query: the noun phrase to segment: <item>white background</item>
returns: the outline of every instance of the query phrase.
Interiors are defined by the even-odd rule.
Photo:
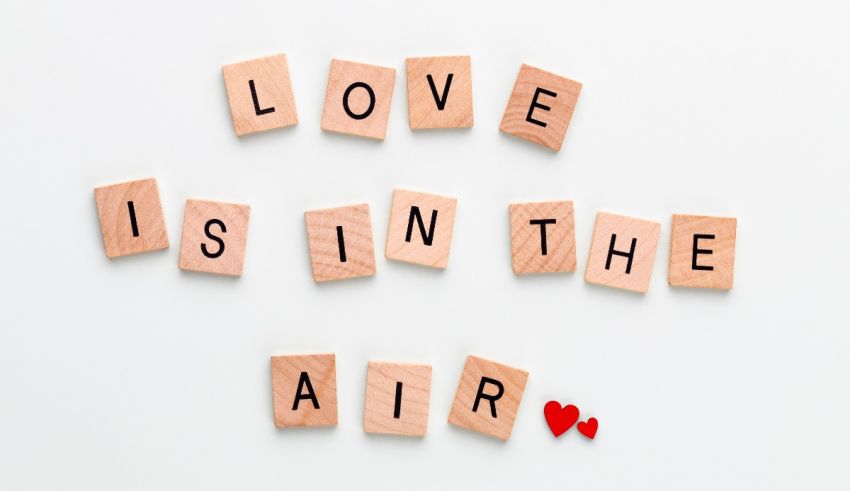
[[[845,2],[785,1],[469,3],[211,1],[79,2],[5,0],[0,8],[2,307],[0,311],[0,488],[11,490],[267,490],[371,486],[376,489],[742,490],[849,489],[850,357],[848,190],[850,111],[850,6]],[[730,293],[671,289],[665,282],[672,213],[728,215],[739,218],[735,288]],[[323,133],[319,127],[329,62],[334,57],[394,67],[398,70],[386,142]],[[583,275],[594,219],[598,209],[659,221],[663,229],[649,292],[644,296],[584,284]],[[371,204],[378,270],[374,278],[317,286],[311,281],[303,211],[362,202]],[[280,52],[288,54],[300,124],[296,127],[242,138],[233,135],[220,66]],[[569,199],[575,201],[579,268],[575,274],[517,278],[511,273],[507,206],[511,201]],[[184,201],[190,196],[252,205],[244,277],[235,279],[179,272],[177,262]],[[383,251],[391,192],[396,186],[458,197],[458,213],[449,268],[442,272],[384,260]],[[531,374],[512,437],[506,444],[446,424],[465,355],[472,353],[525,369]],[[407,126],[405,56],[471,54],[476,125],[470,130],[413,133]],[[431,363],[434,368],[429,434],[423,440],[370,436],[361,430],[367,360]],[[93,195],[96,186],[150,176],[158,178],[172,247],[166,251],[110,261],[103,252]],[[498,132],[501,115],[523,61],[585,84],[564,147],[557,154]],[[339,427],[278,431],[273,426],[269,355],[326,352],[338,354]],[[556,441],[545,424],[541,409],[550,398],[572,403],[601,422],[597,438],[590,443],[573,430]]]

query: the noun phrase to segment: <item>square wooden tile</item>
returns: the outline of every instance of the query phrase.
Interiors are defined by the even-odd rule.
[[[234,129],[238,136],[297,124],[298,120],[287,60],[285,54],[281,54],[223,66],[222,70],[228,97]]]
[[[561,149],[582,85],[578,82],[528,65],[523,64],[520,70],[500,126],[500,130],[557,151]]]
[[[189,199],[186,203],[179,262],[179,267],[183,270],[237,276],[242,274],[247,238],[250,207],[246,205]]]
[[[447,267],[453,231],[457,200],[453,198],[405,190],[396,189],[393,194],[385,254],[386,258],[443,269]]]
[[[733,285],[737,218],[730,218],[673,214],[672,220],[671,245],[669,262],[668,281],[671,286],[722,289],[732,289]]]
[[[528,377],[528,372],[473,356],[468,356],[451,410],[448,422],[454,425],[505,440],[510,437]]]
[[[520,274],[555,272],[572,272],[576,270],[575,227],[573,201],[553,201],[515,204],[509,206],[511,230],[512,262],[514,274]]]
[[[395,69],[372,65],[333,59],[331,64],[321,126],[323,130],[383,140],[386,134],[395,76]]]
[[[469,56],[444,56],[435,57],[408,58],[406,62],[407,76],[409,124],[411,129],[442,128],[467,128],[473,126],[473,109],[471,67],[471,60]]]
[[[432,366],[377,362],[369,361],[368,366],[364,418],[364,431],[370,433],[416,436],[424,436],[427,432],[429,412]]]
[[[338,423],[335,354],[316,354],[312,355],[271,356],[272,383],[275,427],[322,426],[332,426]]]
[[[150,178],[95,188],[95,197],[106,256],[110,258],[169,248],[169,243],[156,179]]]
[[[597,215],[585,276],[586,282],[643,293],[648,290],[655,258],[660,230],[660,223],[623,216],[600,212]]]
[[[305,217],[313,276],[314,281],[319,282],[374,275],[376,270],[369,207],[367,203],[353,206],[307,211]]]

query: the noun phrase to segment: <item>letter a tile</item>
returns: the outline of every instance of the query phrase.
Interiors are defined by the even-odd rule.
[[[369,208],[367,204],[309,211],[305,215],[313,276],[314,281],[319,282],[374,275],[376,269]]]
[[[448,423],[504,440],[509,440],[528,377],[528,372],[473,356],[469,356],[466,361],[449,417]]]
[[[511,229],[512,259],[514,274],[520,274],[555,272],[571,272],[576,270],[575,230],[573,205],[572,201],[556,201],[515,204],[510,205],[509,210]]]
[[[364,418],[364,431],[368,433],[377,433],[414,436],[424,436],[427,432],[429,412],[432,367],[425,365],[417,365],[375,362],[369,361],[368,366]]]
[[[522,65],[501,123],[500,130],[513,135],[544,146],[556,151],[560,150],[568,128],[582,86],[579,82],[527,65]]]
[[[247,238],[250,207],[245,205],[188,199],[186,205],[183,226],[183,232],[180,251],[179,268],[183,270],[237,276],[242,274]]]
[[[321,126],[323,130],[382,140],[386,134],[395,76],[395,69],[340,60],[332,60],[329,75]]]
[[[469,56],[446,56],[439,57],[408,58],[406,62],[407,72],[409,125],[411,129],[441,128],[467,128],[473,126],[473,102],[472,95],[471,62]]]
[[[156,180],[152,178],[95,188],[95,198],[106,255],[110,258],[169,248],[169,243]]]
[[[672,215],[671,245],[669,263],[668,281],[671,286],[723,289],[732,289],[733,283],[737,219],[730,218],[684,215]]]
[[[222,70],[235,132],[240,136],[262,131],[294,125],[298,122],[297,113],[291,85],[287,59],[284,54],[281,54],[223,66]]]
[[[586,282],[643,293],[648,290],[655,258],[660,230],[660,223],[606,213],[598,212],[585,274]]]
[[[334,354],[317,354],[313,355],[277,356],[271,357],[271,361],[274,416],[276,427],[324,426],[334,426],[338,423],[337,406],[336,368]]]
[[[385,254],[387,258],[412,263],[443,269],[447,267],[452,238],[457,199],[429,194],[397,189],[393,195]]]

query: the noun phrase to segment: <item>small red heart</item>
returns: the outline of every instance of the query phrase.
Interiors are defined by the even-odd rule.
[[[598,428],[598,422],[596,418],[592,417],[585,422],[578,422],[577,429],[581,434],[590,439],[594,438],[597,432]]]
[[[549,401],[544,407],[544,414],[549,427],[555,437],[558,437],[569,429],[575,424],[579,417],[579,411],[577,407],[573,405],[568,405],[562,408],[560,403],[556,401]]]

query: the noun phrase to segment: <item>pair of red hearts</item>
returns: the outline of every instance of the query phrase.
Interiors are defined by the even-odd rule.
[[[578,421],[579,415],[579,409],[575,406],[570,404],[564,407],[557,401],[549,401],[544,408],[544,414],[550,429],[556,438],[567,431]],[[598,427],[598,422],[596,418],[592,417],[585,422],[578,422],[577,429],[581,434],[590,439],[595,437]]]

